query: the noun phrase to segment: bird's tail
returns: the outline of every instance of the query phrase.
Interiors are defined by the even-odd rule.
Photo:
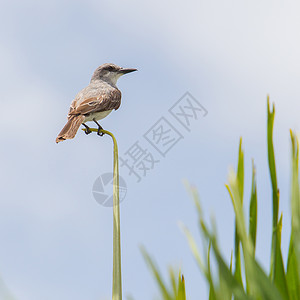
[[[70,118],[66,124],[58,135],[56,139],[56,143],[58,143],[67,139],[71,139],[74,138],[80,126],[83,122],[85,118],[86,117],[82,115],[79,115],[75,116],[71,116]]]

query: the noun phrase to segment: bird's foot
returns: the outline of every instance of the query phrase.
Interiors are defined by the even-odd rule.
[[[103,129],[100,125],[98,128],[97,135],[102,136],[104,135],[104,133],[100,131],[103,130]]]
[[[89,129],[85,129],[85,134],[87,135],[93,132],[88,128]]]
[[[86,133],[84,134],[88,134],[87,135],[91,133],[92,133],[92,132],[88,126],[86,124],[82,123],[82,124],[85,128],[84,132]]]
[[[104,135],[104,133],[100,131],[103,130],[102,126],[98,123],[96,119],[94,117],[93,121],[97,124],[98,128],[97,135],[102,136]]]

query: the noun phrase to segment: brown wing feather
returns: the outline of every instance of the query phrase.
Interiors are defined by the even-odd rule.
[[[109,92],[111,93],[104,94],[98,97],[91,97],[81,102],[79,106],[75,108],[71,106],[69,112],[69,116],[76,115],[86,115],[91,113],[104,111],[111,110],[115,109],[116,110],[120,107],[121,99],[121,93],[120,91],[116,89],[116,90]]]

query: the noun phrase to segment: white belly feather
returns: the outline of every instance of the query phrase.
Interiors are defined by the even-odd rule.
[[[93,121],[93,119],[100,120],[104,118],[112,112],[112,110],[107,110],[109,111],[105,111],[93,113],[88,116],[86,116],[84,122],[91,121]]]

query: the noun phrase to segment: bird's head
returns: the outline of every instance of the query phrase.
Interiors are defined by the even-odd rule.
[[[137,71],[137,69],[129,68],[122,68],[114,64],[110,63],[105,63],[97,68],[94,73],[92,77],[91,81],[100,80],[102,80],[114,85],[115,85],[117,81],[122,75],[135,71]]]

